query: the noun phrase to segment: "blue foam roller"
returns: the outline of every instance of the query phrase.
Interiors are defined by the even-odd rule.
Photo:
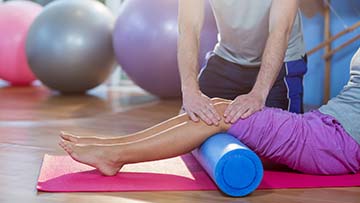
[[[228,195],[236,197],[246,196],[255,190],[259,185],[263,177],[263,167],[260,158],[251,150],[234,137],[226,133],[219,133],[207,139],[199,148],[195,149],[192,153],[198,161],[217,185],[221,191]]]

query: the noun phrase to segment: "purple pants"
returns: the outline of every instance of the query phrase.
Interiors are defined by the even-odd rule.
[[[245,144],[259,155],[272,161],[280,164],[284,164],[293,169],[304,173],[315,174],[338,174],[355,173],[359,171],[360,167],[360,145],[346,132],[338,121],[332,117],[321,113],[318,111],[314,111],[303,114],[297,114],[273,108],[266,108],[261,111],[256,113],[244,120],[240,119],[227,131]]]

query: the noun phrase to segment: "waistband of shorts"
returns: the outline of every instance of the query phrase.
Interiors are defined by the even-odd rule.
[[[318,110],[313,110],[309,112],[321,118],[323,122],[328,123],[326,124],[338,125],[342,127],[341,123],[334,117],[330,115],[326,114],[323,113]]]

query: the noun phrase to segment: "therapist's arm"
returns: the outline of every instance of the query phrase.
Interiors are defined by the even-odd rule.
[[[192,120],[197,122],[201,119],[210,125],[215,124],[215,125],[219,124],[220,117],[213,106],[211,100],[200,91],[197,77],[199,72],[199,60],[198,62],[199,55],[200,35],[204,19],[204,8],[205,10],[204,0],[179,0],[179,6],[178,17],[179,27],[178,50],[178,63],[181,80],[181,86],[183,101],[183,108]]]
[[[248,94],[238,96],[228,107],[225,112],[226,122],[235,123],[239,118],[243,119],[262,109],[265,105],[266,99],[276,79],[283,64],[285,54],[288,46],[288,42],[292,29],[293,24],[297,14],[299,4],[298,0],[273,0],[270,11],[269,26],[269,34],[262,58],[261,66],[254,86]]]

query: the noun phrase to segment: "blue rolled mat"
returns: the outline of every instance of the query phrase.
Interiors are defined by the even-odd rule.
[[[236,197],[245,196],[254,191],[259,185],[263,177],[264,170],[260,158],[251,150],[234,137],[226,133],[220,133],[212,136],[205,141],[199,148],[195,149],[192,153],[198,161],[217,185],[221,191],[228,195]]]

